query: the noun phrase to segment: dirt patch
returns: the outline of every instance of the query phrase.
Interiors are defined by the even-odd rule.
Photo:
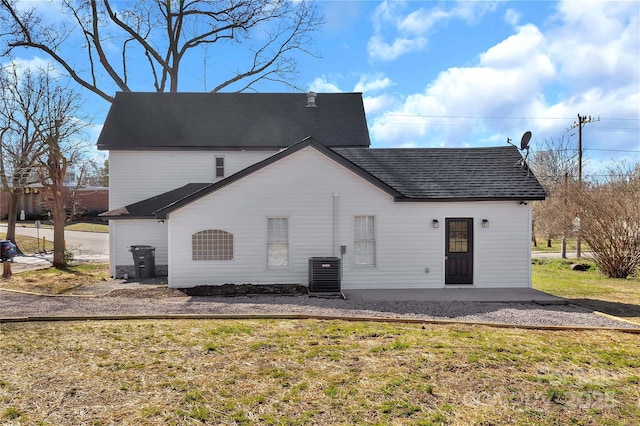
[[[260,295],[304,295],[308,294],[308,287],[297,284],[277,284],[265,285],[243,284],[225,284],[220,286],[199,286],[191,288],[179,289],[185,294],[189,296],[226,296],[230,297],[235,296]]]

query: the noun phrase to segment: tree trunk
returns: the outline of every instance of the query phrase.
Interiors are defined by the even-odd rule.
[[[16,236],[15,230],[17,221],[18,209],[18,204],[19,194],[11,190],[8,195],[8,209],[7,228],[6,239],[12,241],[15,245],[15,234]]]
[[[562,237],[561,248],[561,258],[566,259],[567,257],[566,252],[567,244],[566,240],[566,236],[563,235]]]
[[[53,190],[53,202],[52,215],[54,223],[54,245],[53,266],[59,268],[63,268],[67,266],[65,256],[65,251],[64,230],[66,219],[62,194],[60,190]]]
[[[552,241],[553,240],[549,239],[547,241],[547,247],[550,248],[552,247]]]

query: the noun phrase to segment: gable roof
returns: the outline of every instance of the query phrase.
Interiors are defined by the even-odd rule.
[[[310,135],[333,146],[352,147],[368,147],[370,142],[361,93],[317,93],[315,107],[307,107],[307,93],[158,93],[118,92],[110,109],[97,142],[98,150],[154,150],[197,149],[275,149],[287,147]]]
[[[309,137],[216,183],[202,184],[191,184],[125,207],[107,212],[100,215],[109,218],[146,218],[165,219],[169,213],[245,177],[302,149],[310,146],[327,156],[394,197],[394,201],[489,201],[512,200],[543,200],[546,195],[544,189],[528,169],[517,164],[523,159],[516,147],[481,148],[467,148],[359,149],[329,148]]]
[[[525,199],[532,200],[544,199],[546,194],[544,189],[529,169],[518,164],[522,159],[519,150],[512,146],[498,147],[468,148],[400,148],[380,149],[336,148],[337,153],[403,194],[404,200],[423,201],[465,201]]]

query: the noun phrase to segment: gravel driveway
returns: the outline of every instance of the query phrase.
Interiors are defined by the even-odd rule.
[[[504,323],[519,325],[640,328],[631,324],[601,316],[573,305],[541,305],[529,303],[461,302],[436,302],[396,301],[376,302],[282,295],[276,296],[190,297],[179,291],[163,287],[138,286],[109,291],[105,290],[100,297],[50,297],[29,295],[0,291],[0,317],[41,317],[45,316],[120,315],[204,314],[300,314],[334,316],[466,321],[471,322]]]

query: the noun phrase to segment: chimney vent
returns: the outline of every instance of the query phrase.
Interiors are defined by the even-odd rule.
[[[311,91],[307,93],[307,102],[306,107],[310,108],[314,108],[317,106],[315,101],[316,99],[317,93],[312,91]]]

